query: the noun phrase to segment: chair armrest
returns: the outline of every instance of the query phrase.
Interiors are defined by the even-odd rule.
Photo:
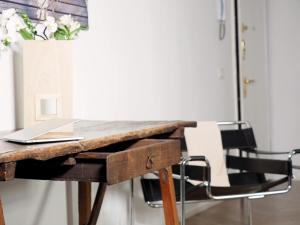
[[[270,155],[286,155],[290,154],[290,151],[287,151],[273,152],[261,150],[254,150],[253,152],[249,152],[255,154]]]
[[[299,154],[300,153],[300,149],[295,149],[291,151],[290,154],[292,155]]]
[[[272,152],[268,151],[260,150],[249,151],[245,149],[241,149],[241,150],[246,152],[249,153],[263,155],[287,155],[291,153],[290,151],[282,152]],[[292,166],[293,170],[294,169],[300,170],[300,166],[296,165]],[[297,149],[293,151],[296,151],[295,154],[299,154],[300,150],[300,149]]]
[[[300,149],[294,149],[296,150],[292,150],[289,155],[289,160],[293,161],[292,160],[293,156],[297,154],[300,154]],[[296,165],[291,167],[293,168],[291,169],[300,169],[300,166]]]
[[[201,181],[205,181],[207,177],[207,167],[204,165],[187,164],[185,168],[185,175],[188,179],[189,180]],[[173,175],[175,175],[174,177],[181,179],[181,175],[180,177],[181,171],[180,173],[181,168],[180,163],[177,165],[173,165],[172,167],[172,171]]]
[[[272,152],[264,150],[260,150],[254,149],[255,150],[241,149],[237,149],[242,151],[245,152],[254,154],[269,155],[286,155],[290,154],[290,151],[286,151]]]
[[[206,166],[203,167],[207,167],[207,166],[209,163],[205,156],[188,156],[190,157],[183,158],[180,164],[180,173],[181,179],[188,180],[189,178],[189,176],[185,176],[186,170],[186,167],[189,162],[196,161],[201,162],[205,162]],[[202,173],[202,178],[197,179],[200,181],[200,180],[207,181],[208,177],[210,178],[210,175],[204,173],[203,175]],[[197,180],[196,177],[195,180]],[[184,176],[182,176],[183,174]]]

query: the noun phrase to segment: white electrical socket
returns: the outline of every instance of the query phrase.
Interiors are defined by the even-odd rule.
[[[40,114],[44,116],[50,116],[57,115],[57,98],[43,98],[45,99],[40,99]]]
[[[61,99],[60,95],[36,95],[36,100],[35,104],[36,112],[36,119],[37,121],[41,120],[45,120],[59,117],[61,113]]]

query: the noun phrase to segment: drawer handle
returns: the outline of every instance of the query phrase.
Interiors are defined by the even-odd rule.
[[[152,155],[148,155],[147,159],[146,168],[148,169],[152,169],[153,168],[153,164],[154,164]]]

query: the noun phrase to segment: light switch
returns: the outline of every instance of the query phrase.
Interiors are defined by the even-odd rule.
[[[36,95],[35,107],[36,109],[36,121],[38,121],[50,119],[57,118],[61,116],[61,99],[60,95],[50,94],[48,95]]]
[[[53,98],[44,98],[40,99],[40,114],[43,116],[52,116],[57,115],[57,98],[55,97],[51,97]]]

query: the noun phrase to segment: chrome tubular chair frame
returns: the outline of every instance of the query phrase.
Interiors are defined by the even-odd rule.
[[[293,174],[292,168],[290,168],[288,176],[288,184],[286,188],[278,190],[272,191],[261,192],[253,193],[238,194],[228,195],[220,195],[216,196],[212,194],[211,187],[211,177],[210,170],[211,170],[209,162],[205,156],[193,156],[183,159],[180,165],[181,171],[180,169],[181,175],[180,184],[181,214],[181,225],[185,225],[185,184],[186,180],[189,178],[185,176],[185,168],[188,163],[192,161],[199,161],[204,162],[207,168],[208,174],[207,181],[203,182],[203,184],[199,184],[206,187],[206,193],[209,198],[209,199],[216,200],[220,200],[239,199],[243,198],[254,199],[263,198],[266,196],[281,194],[283,194],[289,192],[292,186],[292,181],[294,177]],[[288,159],[292,166],[292,160],[295,155],[300,153],[300,149],[295,149],[297,150],[292,150],[289,154]],[[201,201],[193,201],[193,203],[196,203]]]

